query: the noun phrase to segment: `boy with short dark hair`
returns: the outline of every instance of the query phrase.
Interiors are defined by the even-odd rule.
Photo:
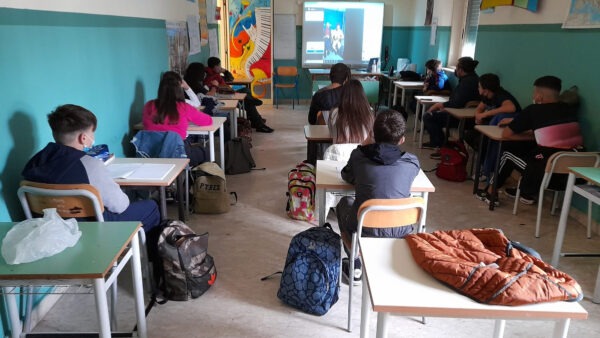
[[[349,67],[343,63],[337,63],[331,67],[329,76],[331,83],[330,85],[319,90],[313,95],[309,109],[308,122],[312,125],[318,124],[318,118],[317,116],[319,111],[328,111],[339,106],[341,97],[342,87],[351,77],[351,71]]]
[[[373,128],[375,143],[361,146],[353,151],[347,164],[342,170],[341,175],[343,179],[355,186],[355,197],[343,197],[337,206],[336,210],[340,231],[346,233],[350,238],[356,232],[358,223],[357,216],[358,209],[362,203],[370,199],[389,199],[410,197],[410,191],[412,184],[420,169],[419,161],[415,155],[401,150],[400,145],[404,143],[406,126],[405,120],[400,113],[394,110],[387,110],[379,113],[375,120]],[[379,229],[367,228],[363,230],[363,235],[373,237],[385,237],[402,238],[413,231],[413,225],[391,228]],[[357,258],[355,262],[354,283],[359,283],[361,275],[360,262]],[[347,278],[348,276],[348,261],[346,258],[342,267]],[[352,248],[345,248],[347,253]]]
[[[97,120],[95,114],[80,106],[67,104],[58,107],[48,117],[48,122],[51,128],[55,143],[51,142],[29,160],[22,172],[23,177],[29,181],[52,184],[89,184],[95,187],[99,192],[105,209],[103,213],[104,221],[140,221],[146,233],[160,223],[160,215],[157,204],[152,200],[147,200],[130,203],[129,199],[113,179],[102,161],[87,155],[86,151],[94,144],[94,136],[97,125]],[[154,243],[148,239],[149,247]]]
[[[507,118],[500,121],[499,125],[507,125],[502,133],[502,137],[509,137],[516,134],[532,132],[535,137],[535,143],[528,144],[523,142],[508,143],[503,151],[498,174],[497,178],[497,188],[502,187],[514,168],[522,173],[520,186],[521,194],[520,201],[525,204],[533,204],[538,194],[548,158],[555,152],[569,150],[575,150],[583,146],[583,141],[577,117],[566,103],[558,101],[561,88],[561,80],[554,76],[543,76],[534,81],[533,104],[525,108],[514,118]],[[484,189],[476,192],[475,197],[489,204],[491,200],[491,184]],[[507,195],[514,197],[516,192],[515,188],[505,188]],[[498,204],[497,198],[493,200]]]

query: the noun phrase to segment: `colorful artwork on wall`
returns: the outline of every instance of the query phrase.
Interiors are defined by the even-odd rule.
[[[272,63],[271,52],[272,43],[271,39],[272,17],[271,0],[230,0],[228,16],[229,36],[229,69],[235,79],[252,79],[251,87],[252,95],[261,98],[271,98],[271,92]]]
[[[538,0],[481,0],[481,10],[485,10],[499,6],[513,6],[526,9],[533,12],[537,12],[538,6]]]

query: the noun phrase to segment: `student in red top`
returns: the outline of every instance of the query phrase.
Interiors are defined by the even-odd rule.
[[[143,110],[143,120],[144,130],[153,131],[170,131],[178,133],[184,141],[186,152],[190,160],[190,165],[194,166],[205,161],[203,149],[196,147],[192,147],[190,142],[186,139],[187,135],[187,129],[190,122],[200,126],[212,125],[212,117],[198,110],[185,102],[185,98],[183,89],[186,85],[179,74],[168,70],[161,78],[157,98],[146,103]]]
[[[262,101],[254,97],[248,91],[246,97],[244,100],[244,105],[249,122],[250,121],[252,128],[255,128],[257,132],[268,133],[272,133],[274,130],[265,124],[266,120],[262,118],[256,107],[262,104]],[[207,60],[206,75],[203,83],[211,89],[217,87],[229,87],[221,75],[226,70],[221,67],[221,60],[215,57],[211,57]]]

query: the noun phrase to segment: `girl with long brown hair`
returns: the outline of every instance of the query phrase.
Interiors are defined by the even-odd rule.
[[[373,121],[374,123],[374,115],[360,81],[355,79],[350,79],[343,87],[339,106],[331,111],[329,117],[328,124],[334,143],[367,143],[371,140]]]

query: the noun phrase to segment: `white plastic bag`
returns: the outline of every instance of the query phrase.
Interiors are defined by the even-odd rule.
[[[76,244],[81,236],[81,232],[75,219],[63,220],[57,213],[55,208],[44,209],[43,218],[33,218],[19,223],[9,230],[2,242],[1,252],[3,257],[8,264],[17,264],[35,261],[43,258],[52,256]]]

